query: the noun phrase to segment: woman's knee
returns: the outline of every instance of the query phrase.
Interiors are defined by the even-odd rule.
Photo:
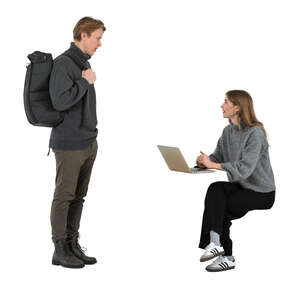
[[[224,182],[220,181],[215,182],[211,183],[209,187],[208,186],[208,191],[206,192],[211,192],[217,190],[223,189],[224,185]]]
[[[212,183],[211,182],[210,186],[209,186],[206,194],[205,201],[206,204],[215,198],[220,192],[223,193],[223,183],[220,181]]]

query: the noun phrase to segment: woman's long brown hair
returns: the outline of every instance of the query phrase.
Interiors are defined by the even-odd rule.
[[[265,129],[263,123],[257,120],[254,109],[253,105],[253,101],[249,93],[243,90],[231,90],[226,93],[226,95],[231,102],[235,105],[239,106],[240,110],[239,109],[238,116],[239,128],[241,129],[240,121],[241,122],[242,121],[251,127],[254,126],[259,126],[263,131],[267,138],[267,134]],[[230,118],[228,122],[232,123]]]

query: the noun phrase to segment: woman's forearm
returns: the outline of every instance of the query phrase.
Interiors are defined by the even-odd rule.
[[[211,164],[212,168],[211,166],[212,169],[223,170],[220,163],[218,163],[212,162],[212,166]]]

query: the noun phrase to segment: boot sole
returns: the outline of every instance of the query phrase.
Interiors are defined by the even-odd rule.
[[[82,268],[86,265],[82,264],[84,265],[71,265],[63,264],[58,261],[54,260],[52,260],[52,265],[54,265],[59,266],[59,265],[63,267],[70,268],[74,268],[74,269],[78,268]]]
[[[92,265],[97,263],[97,261],[93,262],[85,262],[84,260],[84,264],[87,265]]]

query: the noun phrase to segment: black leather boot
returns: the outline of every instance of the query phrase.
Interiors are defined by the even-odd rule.
[[[55,243],[55,249],[52,260],[52,264],[55,265],[60,265],[64,267],[71,268],[81,268],[85,266],[84,262],[76,257],[70,249],[68,240],[60,240]]]
[[[86,264],[92,265],[90,264],[95,264],[97,261],[95,257],[92,257],[86,256],[80,245],[79,246],[78,238],[72,238],[71,240],[70,238],[69,245],[71,250],[75,256],[81,260]]]

